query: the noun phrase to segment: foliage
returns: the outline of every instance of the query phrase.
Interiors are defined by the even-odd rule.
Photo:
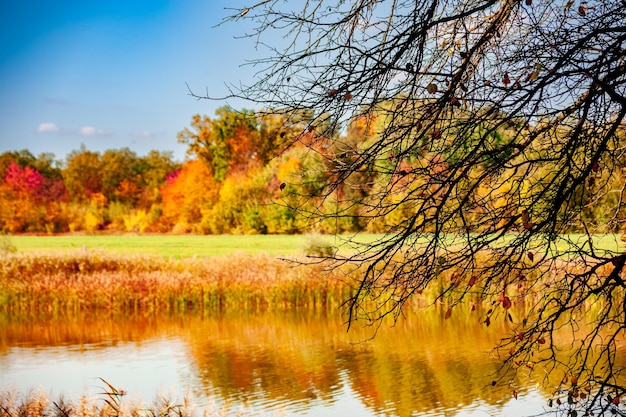
[[[326,257],[335,256],[337,248],[330,243],[326,240],[318,236],[314,236],[309,237],[305,243],[304,252],[307,256],[312,257],[317,257],[322,258]]]
[[[223,181],[227,175],[239,175],[251,169],[262,167],[274,154],[285,134],[286,127],[283,119],[276,120],[277,116],[270,114],[258,114],[249,110],[235,111],[225,107],[221,107],[215,112],[218,117],[213,120],[206,116],[195,115],[192,119],[192,130],[186,128],[178,134],[179,142],[189,145],[188,153],[205,162],[212,171],[217,181]]]
[[[22,167],[15,162],[11,161],[6,168],[3,181],[0,187],[0,210],[2,213],[2,229],[12,233],[19,232],[29,231],[37,227],[38,224],[44,221],[44,214],[41,209],[39,204],[43,202],[41,191],[43,186],[43,176],[35,169],[28,166]]]
[[[207,166],[200,161],[189,161],[177,175],[166,183],[161,189],[163,204],[163,215],[171,224],[186,225],[200,223],[202,216],[202,209],[213,206],[217,202],[220,185],[214,178],[213,174]]]
[[[158,224],[158,214],[161,203],[160,187],[165,183],[167,176],[179,168],[179,164],[171,160],[171,153],[152,151],[144,157],[139,157],[127,148],[106,151],[102,154],[89,151],[84,146],[79,150],[73,151],[67,157],[65,164],[54,160],[53,154],[42,154],[36,157],[26,150],[15,152],[6,152],[0,155],[0,228],[13,233],[28,232],[39,232],[52,233],[74,231],[125,230],[123,217],[132,209],[143,210],[148,213],[151,224],[142,226],[141,230],[148,230]]]
[[[383,239],[346,258],[329,256],[330,266],[348,264],[363,271],[357,290],[346,304],[351,321],[361,318],[375,322],[387,316],[399,318],[412,297],[439,281],[442,274],[450,274],[455,284],[442,286],[437,300],[449,304],[449,314],[475,298],[494,307],[482,318],[488,326],[495,311],[511,323],[511,334],[500,342],[509,367],[525,370],[542,361],[550,373],[572,375],[582,384],[600,387],[588,401],[575,401],[568,414],[607,411],[604,394],[608,388],[622,395],[626,388],[617,382],[621,370],[613,361],[617,341],[623,339],[626,323],[622,307],[626,256],[620,251],[601,251],[595,247],[594,233],[623,230],[624,224],[624,165],[626,98],[626,63],[624,59],[626,9],[623,0],[574,2],[570,1],[526,0],[441,2],[434,0],[380,2],[372,0],[357,2],[324,0],[298,5],[277,1],[262,1],[231,16],[254,26],[250,32],[261,45],[271,44],[266,56],[253,63],[261,69],[253,84],[231,91],[231,97],[246,98],[256,105],[288,116],[309,108],[313,117],[297,140],[321,158],[320,181],[299,181],[295,187],[313,186],[293,206],[327,230],[326,219],[337,224],[336,230],[345,230],[342,222],[352,219],[352,229],[363,226],[386,233]],[[561,326],[571,326],[574,353],[569,361],[559,361],[550,337]],[[515,292],[532,290],[537,296],[521,315],[509,314]],[[606,306],[604,313],[590,316],[588,333],[578,334],[575,324],[594,302]],[[363,122],[361,141],[337,133]],[[600,360],[590,359],[592,346],[604,346]],[[587,234],[585,239],[574,241],[566,234],[575,230]],[[267,34],[285,43],[263,42]]]

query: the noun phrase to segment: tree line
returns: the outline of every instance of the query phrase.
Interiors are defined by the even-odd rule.
[[[178,134],[178,141],[187,145],[188,158],[182,162],[175,161],[171,152],[151,151],[143,157],[128,148],[94,152],[83,147],[73,151],[61,161],[49,152],[34,157],[27,149],[0,154],[0,227],[7,233],[125,232],[143,233],[268,234],[314,232],[324,233],[367,232],[378,233],[403,228],[422,210],[408,197],[433,193],[437,186],[418,174],[426,168],[431,176],[444,175],[454,154],[434,155],[419,149],[407,155],[392,146],[384,150],[377,159],[354,170],[352,166],[357,155],[375,144],[394,114],[395,101],[390,100],[385,110],[361,115],[342,131],[332,131],[309,112],[297,112],[298,116],[220,108],[213,117],[194,115],[189,126]],[[595,164],[594,174],[580,190],[580,197],[573,202],[583,213],[582,223],[569,225],[569,232],[576,232],[592,223],[604,227],[598,231],[617,232],[622,223],[610,221],[621,210],[621,193],[625,180],[626,161],[618,161],[617,168],[609,172]],[[491,200],[489,204],[476,204],[454,220],[460,226],[470,218],[479,219],[482,211],[508,205],[507,182],[489,178],[473,189],[475,201]],[[508,141],[519,125],[512,123],[493,129],[487,146],[492,150],[479,162],[487,167],[496,164],[503,154],[496,149]],[[525,180],[528,185],[545,180],[553,168],[548,164]],[[487,228],[476,220],[469,229],[475,232]],[[433,140],[444,141],[434,127],[430,133]],[[351,166],[350,172],[342,173],[341,166]],[[624,128],[616,133],[623,136]]]

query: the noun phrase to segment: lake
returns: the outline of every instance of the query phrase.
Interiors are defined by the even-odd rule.
[[[524,416],[541,413],[547,408],[547,393],[539,391],[532,376],[496,374],[502,362],[492,348],[506,330],[505,323],[494,323],[488,328],[480,324],[478,315],[456,315],[445,321],[442,311],[430,311],[400,320],[395,326],[383,325],[372,340],[374,329],[357,325],[348,332],[339,315],[273,314],[214,316],[136,316],[132,317],[82,316],[50,320],[0,317],[0,387],[15,387],[21,391],[40,388],[54,396],[63,395],[75,400],[83,394],[99,397],[105,386],[99,378],[128,393],[128,398],[150,402],[160,393],[181,399],[186,393],[198,407],[230,411],[233,415],[242,410],[256,415],[319,416]],[[512,394],[515,389],[520,394],[516,400]]]

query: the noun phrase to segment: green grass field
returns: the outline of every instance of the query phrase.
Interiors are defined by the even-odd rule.
[[[198,257],[206,257],[236,253],[280,255],[286,256],[304,254],[311,245],[327,244],[340,247],[343,239],[324,235],[146,235],[77,235],[31,236],[16,235],[2,238],[5,242],[15,246],[19,252],[48,252],[52,251],[67,252],[82,249],[103,251],[128,254],[149,254],[175,258]],[[620,240],[618,235],[595,235],[593,239],[595,248],[623,251],[625,243]],[[365,234],[358,237],[360,242],[371,242],[383,236]],[[583,235],[568,235],[571,240],[580,244],[588,239]],[[567,243],[560,242],[558,246],[560,251],[566,250]]]
[[[18,252],[48,252],[53,251],[66,252],[80,249],[97,250],[120,253],[147,254],[159,255],[178,258],[185,257],[206,257],[241,252],[252,254],[265,253],[272,255],[289,255],[303,253],[308,237],[303,235],[263,235],[243,236],[223,235],[217,236],[177,235],[62,235],[60,236],[10,236],[10,242],[17,248]],[[332,238],[328,238],[328,242],[332,242]]]

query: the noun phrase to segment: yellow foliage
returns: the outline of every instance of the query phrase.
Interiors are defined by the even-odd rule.
[[[102,220],[100,216],[99,216],[91,210],[89,210],[85,215],[84,226],[86,231],[91,232],[96,231],[99,227],[101,224]]]
[[[98,192],[91,195],[90,200],[91,204],[97,207],[105,207],[107,203],[107,198],[102,193]]]
[[[127,215],[123,215],[123,220],[126,231],[131,232],[137,232],[142,233],[146,231],[150,224],[149,218],[147,214],[146,210],[133,210]]]
[[[292,175],[301,170],[301,160],[297,157],[290,157],[285,161],[279,164],[277,176],[280,182],[287,182]]]

